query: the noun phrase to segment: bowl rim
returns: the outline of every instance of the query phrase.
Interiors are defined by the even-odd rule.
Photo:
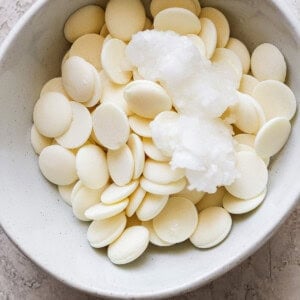
[[[96,288],[88,289],[86,286],[75,283],[47,269],[47,266],[40,262],[23,248],[13,236],[0,219],[0,225],[10,241],[27,257],[45,272],[64,284],[72,288],[91,295],[105,298],[116,299],[159,299],[173,296],[177,296],[194,290],[200,288],[228,272],[245,260],[265,244],[277,231],[290,215],[300,201],[300,185],[299,190],[281,219],[277,221],[272,228],[268,230],[258,243],[254,244],[245,251],[241,252],[230,261],[228,263],[225,268],[215,270],[205,279],[197,278],[189,282],[173,288],[169,288],[156,292],[152,292],[124,294],[112,291],[101,291]],[[0,46],[0,64],[5,56],[10,45],[14,41],[15,37],[37,12],[46,4],[51,0],[37,0],[23,15],[13,27],[8,34]],[[283,2],[279,0],[267,0],[270,2],[277,8],[279,12],[285,19],[296,35],[296,39],[300,40],[300,23],[296,15],[286,2]]]

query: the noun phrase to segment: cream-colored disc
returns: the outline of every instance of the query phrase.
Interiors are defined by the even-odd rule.
[[[120,186],[123,186],[129,183],[132,179],[134,171],[134,159],[131,151],[129,147],[125,144],[120,148],[116,150],[108,150],[107,155],[107,162],[109,173],[113,182]]]
[[[242,77],[240,84],[239,91],[243,93],[247,94],[251,96],[253,96],[253,93],[255,88],[258,84],[259,82],[256,78],[251,75],[243,74]]]
[[[100,56],[102,49],[104,39],[101,35],[93,33],[91,33],[82,36],[76,40],[73,44],[70,49],[70,54],[69,52],[70,57],[74,56],[78,56],[84,59],[95,67],[96,69],[101,70],[102,68],[100,57]]]
[[[77,56],[73,56],[68,58],[62,66],[62,80],[64,88],[71,99],[75,101],[83,103],[89,101],[92,97],[94,93],[95,85],[94,67],[82,58]]]
[[[183,178],[177,181],[169,183],[170,184],[159,184],[151,181],[143,177],[142,177],[140,181],[141,187],[146,191],[153,194],[160,195],[166,195],[175,194],[183,190],[186,184],[186,180],[187,179]]]
[[[270,120],[261,128],[256,137],[255,142],[255,150],[260,156],[264,158],[268,158],[274,155],[280,151],[287,141],[291,131],[291,125],[288,119],[279,117]]]
[[[266,196],[267,190],[266,188],[261,194],[251,199],[245,199],[247,200],[237,198],[228,193],[226,193],[223,199],[223,206],[229,213],[234,214],[242,214],[247,213],[255,209],[262,203]]]
[[[54,92],[63,94],[66,98],[70,98],[69,97],[65,90],[63,84],[62,79],[61,77],[57,77],[48,81],[43,87],[40,94],[40,97],[47,93],[52,92]]]
[[[83,184],[87,187],[93,189],[97,189],[101,188],[106,185],[109,179],[108,166],[107,168],[106,156],[105,152],[97,145],[87,145],[80,148],[76,155],[76,168],[78,176]]]
[[[115,264],[126,264],[135,260],[143,254],[147,247],[149,243],[149,231],[145,227],[141,226],[133,226],[126,229],[118,239],[110,245],[109,245],[108,249],[107,254],[110,260]]]
[[[104,10],[100,7],[96,5],[88,5],[79,9],[70,16],[65,24],[64,29],[64,34],[67,40],[72,43],[79,37],[89,33],[99,33],[104,23]]]
[[[53,139],[45,137],[38,132],[35,126],[36,125],[32,125],[31,132],[31,143],[34,150],[37,154],[40,154],[42,150],[46,147],[51,145],[53,141]]]
[[[158,216],[153,219],[153,226],[156,233],[161,239],[169,243],[178,243],[182,242],[190,237],[193,233],[196,228],[198,221],[198,216],[197,211],[195,207],[191,201],[185,198],[177,197],[170,197],[168,202],[162,211]]]
[[[138,135],[142,137],[151,137],[150,120],[148,119],[143,118],[136,115],[134,115],[129,117],[129,123],[132,130]]]
[[[156,30],[162,31],[166,31],[171,30],[177,33],[182,35],[191,34],[199,34],[201,27],[200,21],[195,14],[184,8],[180,8],[174,7],[172,8],[168,8],[159,12],[155,17],[153,23],[155,31]]]
[[[156,233],[153,227],[153,222],[152,220],[150,221],[144,221],[142,222],[142,226],[146,227],[148,229],[150,236],[150,243],[157,246],[161,247],[165,247],[173,245],[171,244],[173,243],[169,243],[162,240]]]
[[[119,107],[114,104],[110,103],[104,103],[97,107],[92,116],[93,124],[93,129],[96,137],[99,142],[104,146],[112,150],[116,150],[120,148],[128,141],[129,135],[130,130],[127,116]]]
[[[179,168],[174,170],[172,169],[170,164],[165,162],[159,162],[149,159],[147,159],[145,163],[143,174],[145,178],[153,182],[160,184],[169,184],[169,183],[177,181],[181,179],[185,176],[185,173],[183,169],[179,169]]]
[[[115,204],[110,204],[108,205],[103,203],[99,203],[92,206],[85,211],[85,215],[88,219],[95,220],[102,220],[110,218],[124,211],[128,204],[129,201],[130,200],[126,199],[122,201]]]
[[[136,179],[140,177],[144,169],[145,159],[145,154],[143,144],[140,137],[139,136],[135,134],[131,134],[129,137],[128,141],[128,145],[131,151],[133,157],[134,163],[134,170],[133,179]]]
[[[40,154],[39,159],[39,166],[42,173],[49,181],[55,184],[60,185],[67,185],[71,184],[76,181],[78,177],[76,172],[75,161],[75,155],[71,151],[64,148],[58,145],[50,145],[52,146],[45,147]]]
[[[147,156],[153,160],[158,161],[165,162],[169,162],[171,158],[164,155],[161,152],[154,144],[151,138],[143,138],[143,144],[144,150]]]
[[[221,207],[222,205],[223,198],[225,194],[226,191],[224,187],[219,187],[215,193],[211,194],[206,193],[205,195],[199,202],[196,206],[199,212],[209,207],[215,206],[216,207]]]
[[[106,204],[113,204],[121,201],[128,197],[135,191],[138,186],[139,182],[137,181],[132,181],[132,182],[122,187],[115,184],[112,184],[107,187],[104,191],[101,196],[101,201]]]
[[[224,240],[229,233],[231,229],[232,224],[232,220],[230,214],[224,209],[220,207],[209,207],[199,213],[199,219],[197,227],[190,239],[193,244],[198,248],[210,248],[215,246]]]
[[[227,191],[234,196],[238,198],[246,199],[250,199],[259,195],[265,188],[267,184],[268,178],[268,171],[266,166],[264,162],[256,153],[248,151],[241,151],[236,154],[237,160],[237,168],[239,172],[239,176],[230,186],[226,186]]]
[[[132,35],[138,32],[143,30],[146,19],[145,8],[140,0],[110,0],[107,5],[105,15],[105,19],[108,30],[112,36],[121,40],[127,42],[131,39]]]
[[[242,64],[243,68],[243,73],[246,74],[249,72],[250,66],[250,54],[247,48],[244,43],[243,43],[239,40],[235,38],[229,38],[229,40],[226,46],[226,48],[232,50],[239,58]]]
[[[125,84],[129,82],[132,76],[132,72],[122,69],[122,66],[125,60],[125,54],[126,44],[122,41],[118,39],[114,38],[104,43],[103,48],[101,55],[101,60],[102,66],[108,76],[114,83],[119,84]]]
[[[126,209],[126,214],[128,217],[132,217],[135,213],[138,208],[142,202],[146,194],[146,190],[145,192],[140,186],[129,196],[129,203]]]
[[[36,102],[33,113],[33,118],[34,124],[39,133],[46,137],[56,137],[61,135],[68,130],[72,120],[72,108],[69,101],[63,94],[59,93],[49,92],[51,93],[46,93]]]
[[[230,34],[230,29],[229,24],[226,18],[223,13],[219,10],[215,8],[211,7],[204,7],[206,8],[202,8],[200,16],[200,18],[207,18],[211,20],[214,24],[216,28],[217,32],[217,48],[221,48],[225,47],[228,42]]]
[[[88,221],[92,219],[86,217],[85,214],[86,210],[100,202],[100,197],[104,189],[105,188],[97,189],[98,190],[88,188],[83,186],[77,191],[72,200],[72,205],[73,213],[79,220],[84,221]]]
[[[156,195],[148,193],[147,193],[142,202],[139,206],[136,212],[137,217],[142,221],[147,221],[151,220],[155,217],[160,213],[167,203],[169,196],[167,195]]]
[[[283,117],[291,120],[295,114],[297,105],[295,95],[288,86],[278,81],[274,80],[267,80],[259,83],[254,89],[253,96],[258,102],[261,105],[266,117],[266,121],[276,117]]]
[[[126,226],[126,217],[124,212],[113,217],[103,220],[93,221],[89,227],[87,233],[87,238],[92,247],[97,248],[101,248],[107,246],[113,242],[121,235],[124,230]]]
[[[57,143],[66,148],[72,149],[77,148],[81,146],[88,140],[90,135],[92,131],[92,119],[90,113],[87,108],[83,105],[72,100],[70,103],[72,111],[72,121],[68,130],[62,135],[56,138]]]
[[[172,102],[170,97],[164,89],[158,84],[154,82],[146,80],[137,80],[132,82],[127,85],[124,91],[124,97],[127,102],[129,109],[134,113],[141,117],[153,119],[158,114],[163,111],[171,110],[172,106]]]
[[[201,30],[199,34],[200,37],[204,43],[206,51],[206,56],[209,60],[212,57],[217,46],[217,30],[215,25],[210,19],[206,18],[202,17],[204,18],[200,18],[201,28]]]
[[[253,52],[251,58],[251,70],[254,76],[260,81],[272,79],[284,82],[286,77],[287,69],[286,63],[284,57],[280,51],[277,47],[269,43],[265,43],[258,46]]]

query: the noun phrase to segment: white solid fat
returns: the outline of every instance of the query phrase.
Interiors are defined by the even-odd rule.
[[[206,119],[184,116],[180,116],[178,126],[179,130],[178,135],[178,143],[172,156],[171,165],[174,168],[185,168],[186,176],[189,182],[189,189],[195,189],[210,193],[214,193],[218,186],[229,185],[234,181],[238,174],[236,166],[236,160],[233,140],[231,136],[231,131],[229,127],[219,119]]]
[[[158,149],[164,154],[172,157],[170,164],[173,169],[180,168],[185,169],[185,174],[189,182],[189,188],[214,194],[218,186],[231,185],[238,175],[234,145],[230,127],[219,118],[229,106],[235,103],[237,95],[234,85],[234,81],[226,71],[215,66],[203,56],[188,38],[170,31],[166,32],[160,32],[153,30],[148,30],[134,35],[126,50],[127,57],[134,66],[138,68],[138,72],[145,79],[159,82],[168,92],[178,113],[174,112],[162,112],[150,124],[153,141]]]
[[[162,152],[167,152],[172,158],[170,163],[173,169],[180,168],[184,168],[186,176],[189,182],[189,189],[195,189],[213,194],[218,186],[229,185],[234,181],[238,174],[236,166],[236,161],[234,145],[234,141],[231,135],[231,128],[220,119],[203,118],[180,115],[177,119],[170,120],[170,126],[161,123],[158,117],[151,123],[152,137],[155,144]],[[165,130],[167,126],[177,130]]]
[[[171,31],[161,32],[154,30],[148,30],[135,34],[126,49],[126,54],[132,65],[138,68],[138,71],[144,79],[160,82],[166,89],[172,98],[174,105],[179,113],[183,113],[197,116],[201,115],[213,118],[221,116],[227,107],[235,103],[237,97],[234,85],[234,81],[226,70],[213,64],[199,52],[197,48],[188,37],[181,36]]]

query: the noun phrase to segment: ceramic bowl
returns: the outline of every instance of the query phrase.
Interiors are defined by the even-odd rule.
[[[195,289],[223,274],[241,262],[266,242],[286,218],[297,203],[300,188],[299,179],[300,161],[299,157],[300,141],[300,121],[297,115],[293,123],[293,132],[286,146],[271,164],[268,196],[262,205],[254,212],[243,217],[234,217],[233,229],[226,241],[217,247],[205,251],[196,249],[187,243],[164,249],[150,246],[146,254],[132,264],[120,267],[112,264],[106,256],[106,250],[96,250],[90,247],[86,239],[87,224],[79,221],[73,217],[71,209],[60,199],[56,187],[51,185],[41,175],[38,169],[37,157],[30,146],[30,134],[33,107],[43,84],[50,78],[59,75],[61,58],[69,46],[63,36],[63,26],[67,17],[78,8],[89,3],[97,3],[104,5],[106,1],[68,0],[41,0],[36,2],[14,28],[0,49],[0,142],[0,221],[6,233],[19,248],[38,265],[63,282],[74,287],[96,295],[120,298],[148,298],[165,297]],[[299,98],[300,94],[300,35],[298,22],[287,6],[284,1],[254,0],[208,0],[202,2],[202,6],[212,6],[222,9],[230,22],[233,36],[243,40],[251,50],[257,45],[263,42],[271,42],[278,46],[285,56],[288,64],[288,83]]]

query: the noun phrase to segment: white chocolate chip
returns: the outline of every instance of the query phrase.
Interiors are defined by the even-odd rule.
[[[132,82],[127,85],[124,91],[124,97],[127,102],[129,109],[134,113],[141,117],[153,119],[158,114],[163,111],[171,110],[172,106],[172,102],[170,97],[162,87],[158,84],[154,82],[146,80],[138,80]]]
[[[167,203],[169,196],[167,195],[156,195],[148,193],[147,193],[142,202],[139,206],[136,212],[137,217],[142,221],[148,221],[154,218],[155,217],[160,213]]]
[[[169,183],[177,181],[181,179],[185,176],[184,170],[179,168],[174,170],[171,167],[169,163],[163,162],[159,162],[149,159],[147,159],[145,163],[143,174],[145,178],[153,182],[160,184],[169,184]]]
[[[68,130],[62,135],[56,138],[57,143],[66,148],[72,149],[77,148],[83,145],[88,139],[91,133],[92,129],[92,119],[90,113],[87,108],[83,105],[77,102],[71,101],[70,103],[72,110],[72,121]]]
[[[72,205],[73,213],[79,220],[83,221],[87,221],[91,220],[91,219],[85,216],[85,214],[86,210],[100,202],[100,197],[104,189],[104,187],[100,189],[90,189],[84,186],[82,186],[75,194],[73,199],[72,200]]]
[[[226,186],[227,191],[234,196],[240,198],[245,199],[249,199],[254,197],[260,194],[265,188],[267,184],[268,178],[268,173],[267,168],[263,160],[256,154],[252,152],[248,151],[241,151],[236,154],[237,158],[237,166],[240,176],[230,186]]]
[[[145,192],[141,187],[138,187],[129,197],[129,203],[126,209],[126,214],[128,217],[132,217],[142,202],[146,194],[146,190]]]
[[[142,226],[146,227],[148,230],[150,235],[149,240],[150,238],[150,243],[157,246],[164,247],[170,246],[174,244],[170,243],[169,243],[162,240],[156,233],[153,227],[153,222],[152,220],[150,221],[144,221],[142,222]]]
[[[145,227],[141,226],[133,226],[126,229],[122,234],[116,241],[109,245],[107,254],[110,260],[115,264],[126,264],[133,261],[142,255],[146,249],[149,243],[149,231]]]
[[[143,172],[144,168],[145,160],[145,154],[143,144],[139,136],[135,134],[131,134],[129,137],[128,141],[128,145],[130,149],[133,156],[134,164],[134,170],[133,179],[136,179],[140,177]]]
[[[217,46],[217,30],[215,25],[210,19],[206,18],[200,18],[201,28],[199,35],[203,42],[204,42],[206,51],[206,56],[209,60],[213,55]]]
[[[128,108],[127,102],[125,101],[124,96],[124,90],[126,86],[127,85],[121,85],[113,83],[108,77],[103,70],[101,73],[100,71],[100,77],[102,81],[103,87],[103,92],[101,100],[101,103],[112,103],[116,105],[123,110],[126,114],[127,115],[131,115],[132,113]]]
[[[89,33],[99,33],[101,28],[104,23],[104,11],[101,7],[94,5],[89,5],[83,7],[79,9],[70,16],[65,24],[64,31],[65,36],[68,41],[72,43],[79,37]]]
[[[188,10],[184,8],[178,8],[168,8],[161,11],[155,16],[153,25],[155,30],[164,31],[171,30],[178,33],[182,35],[189,34],[199,34],[201,27],[200,21],[195,14]]]
[[[118,39],[114,38],[109,40],[104,43],[102,52],[101,57],[102,66],[108,76],[114,83],[119,84],[125,84],[129,82],[132,76],[132,72],[122,69],[123,64],[125,61],[125,52],[126,44],[122,41]]]
[[[129,126],[128,119],[126,115],[120,108],[115,105],[111,103],[104,103],[99,106],[96,109],[93,113],[93,127],[95,135],[97,139],[101,144],[109,149],[116,150],[123,146],[128,140],[130,131]]]
[[[200,16],[200,18],[207,18],[211,20],[214,24],[216,28],[217,32],[217,48],[221,48],[225,47],[228,42],[230,34],[230,29],[229,24],[226,18],[222,12],[215,8],[211,7],[204,7],[206,8],[202,8]]]
[[[206,193],[205,195],[196,206],[199,212],[209,207],[213,207],[211,206],[217,207],[221,207],[222,205],[222,201],[226,191],[224,187],[219,187],[215,193],[211,194]]]
[[[35,125],[32,125],[31,132],[31,143],[34,150],[37,154],[40,154],[42,150],[46,147],[51,145],[53,141],[52,139],[44,136],[39,133],[36,128]]]
[[[247,213],[255,209],[262,203],[266,196],[267,190],[266,188],[261,194],[251,199],[240,199],[235,197],[228,193],[226,193],[223,199],[223,206],[229,213],[234,214],[242,214]]]
[[[69,97],[65,90],[63,84],[62,79],[61,77],[57,77],[48,81],[43,87],[41,91],[40,96],[41,97],[45,94],[50,92],[54,92],[63,94],[66,98],[70,98]]]
[[[254,89],[253,96],[258,102],[261,106],[265,114],[267,120],[277,117],[283,117],[291,120],[295,114],[297,105],[295,96],[289,87],[282,83],[278,81],[274,80],[267,80],[259,83]]]
[[[121,201],[128,197],[135,191],[138,186],[138,181],[132,181],[132,182],[126,185],[121,187],[116,185],[117,184],[112,184],[105,189],[101,196],[101,201],[106,204],[113,204]]]
[[[51,92],[45,94],[39,99],[35,105],[33,115],[34,124],[37,128],[38,132],[47,137],[56,137],[61,135],[66,132],[70,125],[72,120],[72,109],[69,101],[63,94]]]
[[[226,48],[232,50],[239,58],[242,64],[243,68],[243,73],[246,74],[249,72],[250,66],[250,54],[247,48],[244,43],[243,43],[239,40],[235,38],[229,38],[229,40],[226,46]]]
[[[238,93],[238,101],[233,107],[233,112],[235,116],[235,123],[234,121],[235,126],[241,130],[246,133],[253,134],[257,133],[257,132],[260,128],[264,120],[265,119],[261,120],[257,107],[258,105],[252,97],[246,94]],[[261,117],[264,118],[264,115]],[[263,114],[263,112],[260,113]]]
[[[122,201],[115,204],[112,204],[108,205],[103,203],[99,203],[92,206],[85,211],[85,215],[88,219],[95,220],[102,220],[110,218],[124,211],[128,204],[129,201],[130,200],[126,199]]]
[[[78,56],[84,59],[95,67],[96,69],[101,70],[102,68],[100,58],[100,52],[101,54],[104,38],[98,34],[92,33],[81,36],[73,44],[70,49],[70,54],[69,52],[70,57],[74,56]]]
[[[107,155],[107,163],[109,171],[109,173],[111,177],[114,182],[115,183],[120,186],[123,186],[127,184],[132,180],[134,169],[134,161],[132,153],[127,145],[125,144],[120,148],[116,150],[108,150]]]
[[[107,184],[109,177],[106,159],[106,155],[104,151],[99,147],[95,145],[88,145],[80,148],[76,155],[76,167],[78,176],[83,184],[87,187],[93,189],[97,189],[101,188]]]
[[[155,146],[151,138],[143,138],[143,144],[144,150],[147,156],[152,159],[156,161],[168,162],[170,161],[170,157],[168,157],[162,154],[160,150]]]
[[[101,80],[101,78],[99,74],[96,70],[97,69],[93,69],[94,77],[94,92],[92,98],[88,101],[82,104],[84,104],[87,108],[93,107],[98,104],[101,98],[103,91],[103,84]]]
[[[58,188],[59,193],[62,198],[68,205],[72,206],[71,195],[74,187],[76,183],[75,182],[69,185],[59,185]]]
[[[138,135],[144,137],[151,137],[150,120],[151,122],[151,120],[140,117],[136,115],[134,115],[129,117],[129,123],[132,130]]]
[[[153,226],[156,233],[161,239],[169,243],[179,243],[184,241],[190,237],[193,233],[196,228],[198,220],[197,211],[195,207],[191,201],[187,199],[178,197],[171,197],[166,205],[162,211],[158,216],[153,219]]]
[[[258,154],[259,155],[264,158],[268,158],[274,155],[280,151],[287,141],[291,131],[291,125],[288,119],[279,117],[270,120],[263,126],[257,134],[255,141],[255,149]]]
[[[76,181],[78,177],[76,172],[75,163],[75,155],[71,151],[64,148],[58,145],[52,145],[43,149],[39,157],[39,164],[42,174],[51,182],[58,185],[68,185]]]
[[[153,194],[160,195],[166,195],[175,194],[183,190],[186,184],[186,180],[187,179],[183,178],[177,181],[169,183],[170,184],[159,184],[151,181],[143,177],[142,177],[140,181],[141,187],[146,191]]]
[[[92,97],[94,93],[95,85],[95,78],[93,70],[93,66],[87,62],[83,58],[76,56],[68,58],[62,67],[62,79],[64,88],[72,100],[79,102],[85,102],[89,101]]]
[[[243,74],[241,80],[239,90],[241,92],[249,95],[253,97],[253,93],[255,88],[258,84],[259,82],[256,78],[251,75]]]
[[[199,1],[191,0],[152,0],[150,6],[150,11],[152,16],[155,17],[159,12],[168,8],[172,8],[177,7],[186,9],[198,16],[200,12],[201,9]]]
[[[284,57],[280,51],[277,47],[269,43],[265,43],[258,46],[253,52],[251,58],[251,70],[253,74],[259,81],[272,79],[284,82],[286,77],[287,68],[286,63]]]
[[[226,210],[220,207],[209,207],[199,213],[199,219],[197,227],[190,239],[193,244],[198,248],[210,248],[215,246],[225,239],[231,230],[232,222],[231,216],[229,214]]]
[[[110,218],[102,220],[94,221],[91,224],[88,229],[87,238],[92,247],[97,248],[101,248],[107,246],[113,242],[121,235],[124,230],[126,226],[126,217],[124,213],[120,213],[120,214]]]
[[[106,8],[105,17],[107,27],[111,35],[116,38],[120,39],[127,42],[131,39],[132,35],[139,31],[143,30],[146,19],[145,10],[143,5],[140,0],[110,0]]]

